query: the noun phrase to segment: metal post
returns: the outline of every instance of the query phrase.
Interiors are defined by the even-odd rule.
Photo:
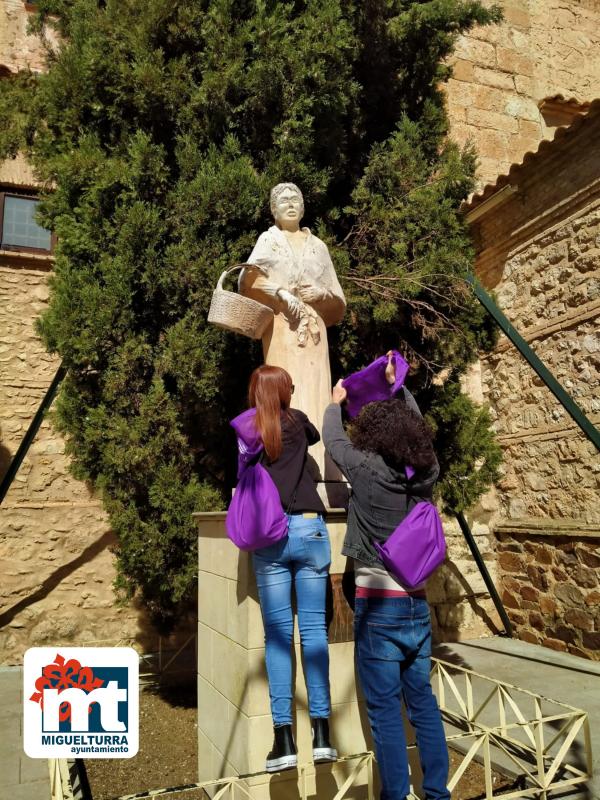
[[[492,600],[505,628],[505,632],[508,637],[513,637],[512,625],[485,564],[466,519],[461,511],[455,515],[473,557],[483,578]]]
[[[506,317],[474,275],[469,275],[469,281],[474,289],[476,296],[509,339],[517,348],[521,354],[570,415],[590,441],[600,450],[600,432],[593,424],[531,348]]]
[[[66,373],[66,369],[61,363],[34,417],[29,426],[28,430],[11,462],[7,472],[2,480],[0,484],[0,504],[2,503],[29,449],[38,431],[46,412],[51,405],[58,388]]]

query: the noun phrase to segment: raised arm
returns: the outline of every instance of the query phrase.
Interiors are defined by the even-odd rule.
[[[353,472],[362,465],[366,457],[365,453],[355,448],[345,433],[342,422],[341,409],[339,403],[333,402],[325,409],[322,434],[325,447],[330,456],[347,478],[350,480]]]
[[[410,391],[406,387],[402,387],[402,389],[407,407],[409,408],[422,417],[422,415],[418,405],[414,397]]]
[[[440,471],[439,463],[436,458],[434,465],[433,463],[426,472],[422,474],[408,485],[408,491],[412,494],[429,498],[432,494],[434,486],[438,478]]]

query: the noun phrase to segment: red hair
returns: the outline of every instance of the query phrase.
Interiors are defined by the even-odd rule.
[[[265,450],[270,460],[275,461],[281,454],[282,446],[281,411],[287,413],[290,407],[292,390],[292,379],[288,372],[278,366],[262,365],[252,372],[249,387],[249,405],[256,408],[256,425],[262,439]]]

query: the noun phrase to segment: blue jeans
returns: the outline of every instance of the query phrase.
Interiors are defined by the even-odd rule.
[[[409,720],[415,730],[420,760],[423,772],[423,788],[428,800],[447,800],[451,797],[447,787],[449,760],[441,716],[430,682],[431,624],[427,600],[414,597],[356,598],[354,627],[356,662],[372,731],[382,787],[381,800],[405,800],[410,788],[408,759],[401,707],[404,699]]]
[[[291,601],[292,582],[295,587],[299,626],[311,718],[327,718],[330,714],[329,659],[325,612],[326,589],[331,555],[328,531],[322,516],[307,520],[300,514],[290,514],[288,535],[276,544],[254,551],[253,559],[265,632],[266,661],[272,714],[274,725],[292,724],[292,665],[293,617]]]

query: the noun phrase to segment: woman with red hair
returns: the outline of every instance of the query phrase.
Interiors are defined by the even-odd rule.
[[[313,732],[313,758],[315,762],[336,760],[337,754],[329,742],[328,720],[331,711],[329,681],[329,661],[325,609],[326,588],[331,555],[329,538],[323,515],[325,510],[307,466],[308,447],[321,440],[318,431],[303,412],[290,407],[294,387],[290,376],[284,369],[264,364],[252,373],[249,389],[249,404],[256,409],[256,425],[264,446],[263,465],[273,480],[288,518],[287,536],[274,544],[254,551],[253,560],[265,632],[265,653],[274,730],[274,746],[267,757],[266,770],[272,773],[297,766],[297,753],[292,731],[292,667],[293,617],[291,601],[292,583],[295,588],[299,626]]]

